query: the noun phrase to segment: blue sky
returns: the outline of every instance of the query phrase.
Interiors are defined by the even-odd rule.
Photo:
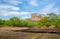
[[[0,0],[0,18],[3,19],[8,19],[14,16],[16,16],[22,19],[30,18],[32,13],[45,14],[47,14],[53,12],[57,14],[60,14],[60,0]]]

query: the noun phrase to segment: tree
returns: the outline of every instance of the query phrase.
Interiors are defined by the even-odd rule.
[[[58,15],[53,13],[49,13],[51,14],[48,14],[48,18],[50,21],[51,25],[57,26],[56,25],[56,23],[58,19]]]
[[[4,25],[5,21],[5,20],[0,19],[0,25]]]
[[[53,25],[57,27],[60,27],[60,13],[59,15],[54,13],[49,13],[49,15],[48,13],[46,17],[40,18],[41,19],[36,21],[30,20],[21,20],[17,17],[13,17],[8,20],[4,20],[0,19],[0,26],[3,25],[1,26],[5,25],[9,26],[13,26],[16,27],[14,26],[19,27],[30,27],[34,26],[32,27],[37,26],[37,27],[40,26],[48,26],[46,27]]]
[[[16,27],[20,26],[20,19],[17,17],[13,17],[11,18],[10,18],[8,22],[10,22],[8,24],[12,26],[18,26]]]
[[[21,20],[20,25],[22,27],[27,27],[28,25],[28,21]]]
[[[38,21],[38,25],[41,26],[50,26],[50,21],[49,23],[48,17],[44,17],[42,18]]]
[[[56,27],[60,27],[60,15],[59,13],[58,18],[56,21]]]
[[[3,23],[2,19],[0,19],[0,25],[4,24]]]
[[[59,15],[52,13],[48,14],[47,13],[47,17],[42,18],[38,21],[38,25],[41,26],[49,26],[53,25],[57,27],[59,27],[60,25],[60,19]]]

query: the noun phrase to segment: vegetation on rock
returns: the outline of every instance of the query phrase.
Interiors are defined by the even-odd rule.
[[[22,20],[17,17],[13,17],[8,20],[4,20],[0,19],[0,26],[7,26],[20,27],[26,27],[39,26],[48,26],[46,27],[52,26],[52,25],[56,27],[60,27],[60,15],[52,13],[48,14],[47,15],[47,16],[40,19],[40,20],[35,21],[31,20],[33,21]]]

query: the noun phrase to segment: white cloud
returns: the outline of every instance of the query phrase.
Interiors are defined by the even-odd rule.
[[[17,7],[12,7],[12,10],[21,10]]]
[[[59,11],[60,9],[60,8],[57,8],[53,9],[53,11]]]
[[[51,12],[54,6],[54,4],[50,4],[46,5],[42,10],[41,13],[46,14]]]
[[[30,12],[19,12],[22,14],[30,14]]]
[[[22,2],[15,0],[4,0],[4,2],[15,5],[21,4]]]
[[[15,15],[16,16],[23,15],[27,14],[26,15],[31,13],[29,12],[22,12],[12,11],[10,12],[1,12],[1,15],[6,16]]]
[[[48,11],[52,9],[53,7],[53,5],[48,4],[50,5],[45,6],[43,10],[44,11]]]
[[[17,16],[30,14],[30,12],[23,12],[25,11],[19,12],[20,8],[15,6],[7,5],[0,5],[0,15],[8,17],[9,16]]]
[[[20,8],[15,6],[7,5],[0,5],[0,10],[20,10]]]
[[[38,4],[37,0],[30,0],[29,3],[30,5],[34,6],[38,6]]]
[[[6,16],[10,15],[6,12],[1,14],[4,16]]]
[[[29,14],[29,12],[20,12],[15,11],[11,12],[8,13],[15,15],[20,15]]]
[[[32,18],[28,16],[25,16],[21,18],[23,19]]]
[[[42,0],[46,2],[53,1],[57,1],[55,0]]]
[[[51,11],[55,13],[57,14],[60,13],[60,8],[58,7],[55,8]]]

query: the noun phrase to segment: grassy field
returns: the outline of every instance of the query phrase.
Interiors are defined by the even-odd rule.
[[[20,30],[25,28],[12,27],[14,28],[10,27],[1,27],[0,30],[0,39],[60,39],[60,35],[58,34],[46,33],[34,33],[24,32],[18,31],[20,32],[10,31],[13,30]],[[26,27],[25,29],[27,29]]]

